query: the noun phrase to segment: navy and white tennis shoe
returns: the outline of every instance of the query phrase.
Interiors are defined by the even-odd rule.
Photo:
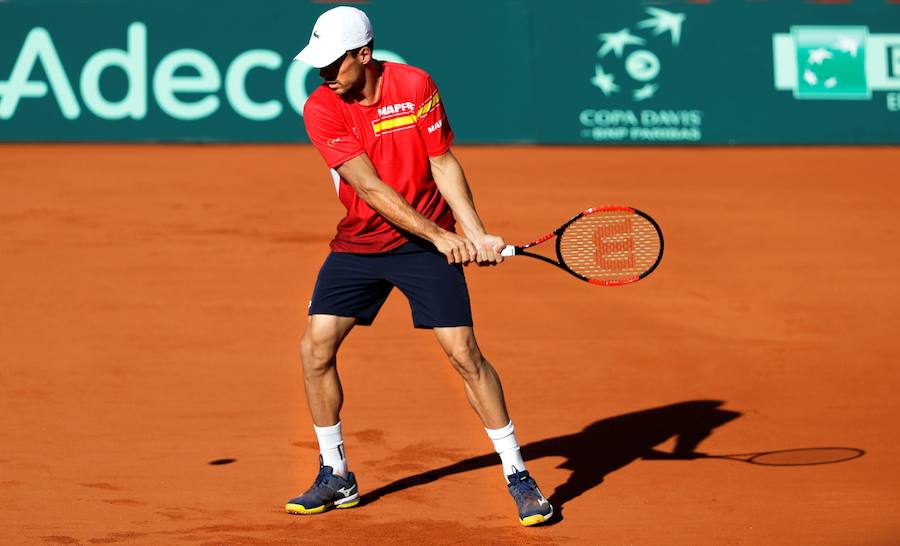
[[[290,499],[286,504],[285,508],[288,513],[304,515],[321,513],[331,508],[348,508],[358,505],[360,501],[355,475],[351,472],[345,477],[334,474],[331,466],[320,465],[320,469],[313,485],[300,496]]]
[[[514,473],[507,476],[509,491],[516,503],[521,524],[525,526],[530,526],[542,523],[550,519],[553,514],[553,508],[550,502],[544,497],[535,481],[527,471],[518,471],[513,467]]]

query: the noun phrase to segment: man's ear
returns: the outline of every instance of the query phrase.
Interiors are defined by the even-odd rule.
[[[369,63],[373,59],[373,55],[372,51],[369,47],[365,46],[361,48],[357,56],[360,62],[365,65]]]

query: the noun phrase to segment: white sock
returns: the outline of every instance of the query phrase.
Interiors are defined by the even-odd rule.
[[[332,426],[324,427],[313,426],[318,440],[323,465],[332,467],[335,475],[346,476],[348,468],[343,445],[343,441],[341,421]]]
[[[513,424],[511,420],[506,426],[499,429],[485,429],[493,443],[495,451],[500,455],[504,476],[504,478],[516,472],[525,471],[525,464],[521,455],[520,449],[515,436]]]

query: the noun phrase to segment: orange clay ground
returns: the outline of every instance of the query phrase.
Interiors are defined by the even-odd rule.
[[[621,149],[611,148],[457,147],[487,227],[514,242],[524,243],[592,204],[629,204],[656,217],[666,234],[666,254],[657,272],[637,284],[613,289],[588,285],[536,260],[514,257],[498,268],[467,270],[480,346],[501,374],[528,466],[562,514],[554,526],[520,528],[491,448],[458,380],[429,331],[413,330],[406,301],[395,292],[371,329],[356,328],[341,351],[346,449],[365,496],[361,507],[305,517],[284,514],[284,501],[309,486],[317,470],[317,449],[303,394],[298,347],[312,284],[342,210],[317,152],[307,146],[207,146],[3,145],[0,159],[0,544],[132,544],[897,544],[900,539],[898,276],[900,155],[897,148]],[[852,461],[812,466],[771,467],[724,459],[666,457],[678,439],[702,453],[726,454],[813,447],[848,447],[866,452]]]

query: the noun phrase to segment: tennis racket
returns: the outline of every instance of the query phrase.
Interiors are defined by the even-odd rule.
[[[582,280],[602,286],[614,286],[632,283],[644,278],[656,269],[662,258],[664,242],[662,233],[657,223],[644,212],[626,206],[601,206],[588,209],[578,214],[555,230],[527,244],[519,246],[509,245],[502,250],[501,256],[528,256],[554,265]],[[556,236],[556,252],[558,261],[526,250],[548,240]]]

